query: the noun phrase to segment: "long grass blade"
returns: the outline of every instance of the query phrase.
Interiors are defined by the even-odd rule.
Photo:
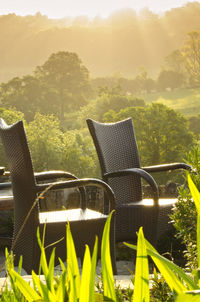
[[[98,245],[98,239],[96,236],[95,242],[95,246],[94,244],[92,259],[91,266],[90,283],[89,296],[89,300],[90,302],[94,302],[95,300],[95,284],[96,268],[97,261]]]
[[[193,182],[190,175],[188,173],[188,182],[189,188],[195,204],[197,211],[197,256],[198,266],[200,269],[200,194]],[[200,285],[200,280],[199,282],[199,287]]]
[[[54,294],[55,294],[54,285],[54,270],[55,254],[55,248],[54,248],[51,254],[50,260],[49,262],[48,273],[46,281],[48,287],[50,291]]]
[[[48,275],[48,267],[45,253],[44,244],[45,243],[41,242],[39,230],[39,228],[37,228],[37,237],[38,243],[40,247],[41,251],[40,263],[40,267],[41,267],[46,279],[47,279]],[[44,236],[43,237],[44,239]]]
[[[142,228],[140,228],[138,233],[137,250],[136,267],[135,276],[134,289],[133,302],[148,302],[150,301],[149,288],[149,274],[148,261],[146,247],[145,241]]]
[[[146,239],[146,242],[147,254],[152,257],[153,260],[163,276],[173,292],[174,290],[178,293],[182,293],[184,291],[190,290],[194,290],[198,289],[198,287],[190,277],[184,273],[184,271],[180,269],[177,265],[160,255]],[[137,246],[131,244],[125,243],[125,245],[135,250],[137,250]],[[182,279],[184,282],[188,287],[187,289],[181,281]]]
[[[112,268],[110,253],[110,225],[113,212],[114,211],[112,211],[107,220],[105,225],[102,239],[101,252],[102,275],[102,278],[104,290],[104,295],[108,298],[113,299],[111,300],[116,301],[116,297],[114,285],[113,271]]]
[[[80,291],[80,297],[79,301],[82,302],[87,302],[91,301],[89,300],[90,294],[89,296],[90,283],[91,265],[91,258],[90,251],[88,245],[86,245],[82,270],[81,282]]]
[[[79,299],[80,287],[80,275],[79,271],[78,262],[75,249],[74,243],[71,232],[69,223],[68,222],[67,229],[67,268],[69,287],[69,301],[72,302],[76,301]]]
[[[55,294],[50,291],[46,285],[46,283],[45,285],[33,271],[32,278],[35,286],[37,286],[38,290],[41,294],[42,297],[43,295],[43,300],[39,300],[41,301],[56,302],[56,298]]]
[[[39,296],[37,292],[22,278],[19,274],[12,269],[9,272],[10,275],[14,278],[15,278],[15,285],[29,302],[38,301],[36,300],[41,300],[41,296]]]
[[[58,286],[56,292],[56,298],[57,300],[55,301],[62,302],[67,301],[66,284],[66,271],[64,271],[60,276]]]
[[[200,302],[200,292],[199,290],[197,291],[183,293],[177,296],[176,300],[174,301],[179,302]]]
[[[41,285],[41,281],[37,275],[36,275],[34,271],[32,271],[32,279],[34,286],[40,294],[42,298],[46,298],[47,299],[48,297],[47,290],[46,288],[45,293],[43,290]]]

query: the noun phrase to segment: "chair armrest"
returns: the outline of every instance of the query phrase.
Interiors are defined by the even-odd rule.
[[[5,170],[5,167],[0,167],[0,176],[4,174]]]
[[[12,183],[10,182],[3,182],[1,183],[0,184],[0,190],[11,188],[12,188]]]
[[[72,179],[76,179],[78,178],[74,175],[68,172],[62,171],[44,171],[46,172],[42,172],[34,173],[34,174],[36,181],[43,181],[52,179],[57,178],[65,178]]]
[[[153,191],[154,198],[154,205],[158,207],[159,193],[158,187],[153,177],[148,173],[142,169],[138,168],[133,168],[131,169],[126,169],[118,171],[107,173],[106,173],[103,175],[104,179],[107,179],[111,177],[119,177],[129,175],[133,175],[135,174],[141,177],[147,181],[151,187]]]
[[[192,168],[189,164],[183,163],[171,163],[167,164],[157,165],[154,166],[142,167],[143,171],[144,169],[145,171],[150,173],[151,172],[156,172],[169,171],[179,169],[183,169],[191,171],[193,170]]]
[[[57,182],[53,183],[49,183],[41,184],[36,185],[37,191],[38,193],[43,191],[48,188],[51,190],[59,189],[74,188],[79,188],[79,189],[90,186],[95,186],[100,188],[104,190],[108,197],[110,206],[110,213],[114,208],[115,210],[115,197],[114,193],[110,187],[109,185],[108,185],[104,182],[100,180],[92,178],[89,178],[85,179],[78,179],[66,181]]]

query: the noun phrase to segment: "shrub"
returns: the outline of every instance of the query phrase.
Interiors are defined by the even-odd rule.
[[[190,271],[198,267],[197,262],[197,257],[196,234],[196,217],[197,213],[194,202],[191,195],[190,190],[184,186],[179,189],[178,201],[175,206],[173,210],[173,214],[171,216],[172,221],[174,226],[176,230],[176,237],[180,239],[184,244],[186,248],[184,252],[187,262],[186,266]],[[188,163],[193,167],[196,172],[191,174],[192,179],[196,186],[199,191],[200,189],[200,142],[188,153],[187,159]]]
[[[103,234],[101,251],[102,273],[102,279],[103,289],[101,293],[95,292],[95,277],[97,254],[97,240],[96,238],[92,258],[88,246],[86,246],[82,270],[82,276],[80,277],[77,258],[69,224],[67,227],[67,270],[61,260],[60,261],[62,272],[54,281],[54,268],[55,248],[53,251],[48,265],[46,259],[44,246],[38,231],[38,240],[41,250],[41,269],[45,277],[45,283],[32,271],[33,288],[28,284],[24,280],[20,275],[20,271],[22,264],[21,259],[19,266],[19,273],[14,271],[12,253],[10,257],[6,251],[7,268],[12,289],[12,293],[6,288],[1,297],[1,301],[56,301],[85,301],[117,301],[117,297],[115,288],[110,255],[109,238],[109,231],[111,214],[106,223]],[[149,277],[148,256],[150,256],[159,270],[163,279],[162,284],[167,283],[171,292],[171,296],[165,295],[168,290],[166,286],[162,290],[160,299],[158,301],[155,289],[153,298],[155,302],[166,301],[170,302],[174,301],[179,302],[200,301],[200,275],[198,270],[192,270],[191,276],[187,274],[175,264],[159,254],[155,249],[144,237],[142,227],[138,231],[138,239],[137,246],[131,244],[125,243],[125,245],[137,251],[135,276],[134,285],[133,302],[150,302]],[[197,262],[199,268],[200,266],[200,195],[190,176],[188,178],[189,187],[197,210]],[[154,278],[157,284],[159,280],[155,274]]]

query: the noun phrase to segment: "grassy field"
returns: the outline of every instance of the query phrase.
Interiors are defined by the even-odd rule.
[[[200,114],[200,88],[198,89],[178,89],[173,91],[159,92],[141,95],[138,97],[141,97],[147,103],[155,102],[159,102],[164,104],[169,107],[187,116],[192,116]]]

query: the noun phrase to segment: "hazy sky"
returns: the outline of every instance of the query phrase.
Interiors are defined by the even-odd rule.
[[[162,12],[171,8],[175,7],[179,7],[183,5],[188,2],[192,2],[194,1],[180,0],[0,0],[0,15],[11,13],[14,13],[18,15],[33,15],[38,12],[40,12],[44,15],[46,15],[50,18],[60,18],[68,16],[77,16],[86,15],[91,18],[98,16],[105,17],[109,16],[112,12],[124,8],[131,8],[138,12],[143,8],[147,7],[151,10],[157,13]]]

